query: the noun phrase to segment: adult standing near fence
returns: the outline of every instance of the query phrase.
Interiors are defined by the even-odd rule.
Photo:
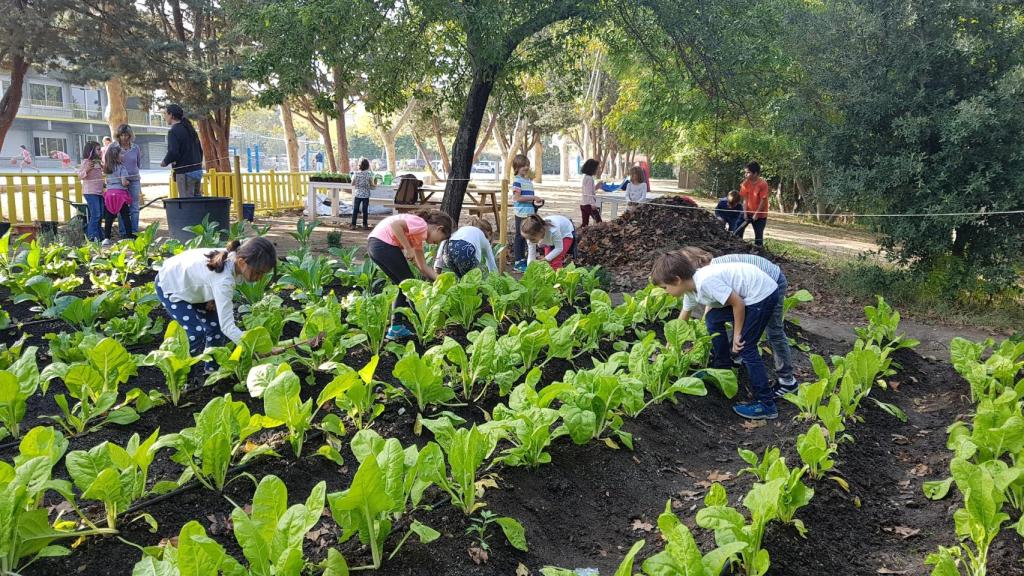
[[[135,142],[135,135],[129,124],[121,124],[115,132],[115,136],[122,151],[123,165],[128,173],[130,201],[130,223],[120,222],[120,230],[130,230],[138,232],[139,216],[142,196],[141,191],[141,178],[140,171],[142,163],[142,150]]]
[[[324,156],[323,151],[318,151],[315,156],[316,171],[321,172],[324,170]]]
[[[177,187],[179,197],[197,197],[201,195],[203,153],[198,135],[190,120],[186,117],[183,108],[177,104],[169,104],[165,109],[164,113],[165,119],[171,127],[167,137],[167,153],[161,163],[161,167],[173,166],[175,182]]]
[[[752,226],[755,233],[755,246],[763,246],[764,231],[766,226],[770,191],[768,184],[761,176],[761,168],[758,162],[751,162],[745,165],[745,178],[740,187],[740,195],[744,201],[744,224]],[[742,237],[743,231],[737,233]]]

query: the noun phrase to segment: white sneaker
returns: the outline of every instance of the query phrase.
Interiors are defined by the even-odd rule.
[[[112,244],[110,240],[111,239],[104,239],[101,244],[101,247],[106,248],[110,247]]]

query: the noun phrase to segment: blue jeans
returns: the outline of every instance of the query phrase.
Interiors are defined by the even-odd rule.
[[[157,280],[155,284],[157,297],[168,313],[186,332],[188,336],[191,356],[196,356],[202,353],[205,348],[223,346],[227,344],[228,339],[222,332],[218,324],[219,320],[217,313],[207,311],[205,303],[192,303],[180,301],[172,301],[165,295]],[[206,363],[207,368],[216,369],[216,363],[211,361]]]
[[[527,250],[528,248],[526,239],[521,235],[521,224],[527,218],[523,217],[515,216],[515,234],[513,242],[514,262],[526,261],[527,255]]]
[[[197,197],[201,196],[202,190],[201,184],[204,171],[201,169],[185,173],[175,173],[175,181],[178,192],[178,197],[182,198]]]
[[[351,219],[351,225],[355,226],[357,222],[357,216],[361,211],[363,222],[364,227],[368,226],[368,210],[370,198],[368,197],[362,198],[358,197],[354,197],[354,200]]]
[[[791,350],[785,330],[783,317],[785,296],[788,286],[788,282],[783,273],[778,280],[778,297],[776,305],[772,312],[766,328],[767,339],[772,351],[776,376],[780,380],[790,381],[794,376],[791,357]]]
[[[89,241],[99,241],[103,240],[103,235],[101,229],[101,220],[105,212],[103,201],[103,196],[99,194],[83,194],[87,204],[87,215],[86,236]]]
[[[126,234],[137,234],[139,230],[139,219],[141,199],[141,180],[129,180],[129,193],[131,198],[130,209],[130,228],[128,222],[125,222],[123,218],[119,218],[119,228],[121,232],[121,238],[126,237]]]
[[[779,289],[759,303],[745,306],[745,321],[741,335],[744,345],[740,353],[746,367],[755,399],[769,406],[774,406],[774,399],[765,366],[761,357],[758,344],[780,297]],[[712,340],[712,349],[711,368],[732,368],[730,355],[731,343],[726,334],[725,323],[733,321],[733,312],[730,306],[710,309],[704,318],[709,332],[715,335]]]

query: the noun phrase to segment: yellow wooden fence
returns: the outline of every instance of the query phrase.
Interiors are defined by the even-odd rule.
[[[83,202],[82,188],[76,173],[30,173],[28,174],[0,174],[0,221],[7,221],[13,225],[44,221],[66,222],[75,214],[71,202]]]
[[[243,202],[255,204],[256,212],[266,212],[286,209],[303,208],[305,201],[311,172],[276,172],[272,170],[268,172],[248,173],[241,173],[240,178]],[[236,198],[236,186],[239,179],[235,173],[210,170],[204,174],[202,182],[202,195],[208,196]],[[178,192],[173,176],[170,180],[170,197],[174,198],[178,197]]]

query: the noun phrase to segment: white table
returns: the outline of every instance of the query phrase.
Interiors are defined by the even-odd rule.
[[[611,216],[607,219],[613,219],[618,217],[620,206],[622,204],[629,203],[624,193],[623,194],[609,193],[596,193],[595,195],[601,207],[602,217],[604,208],[606,205],[610,205]]]
[[[331,202],[331,216],[335,218],[339,216],[339,191],[344,190],[351,192],[352,188],[352,183],[326,182],[318,182],[310,181],[308,186],[307,205],[307,210],[311,219],[315,219],[317,215],[317,209],[318,203],[316,189],[322,189],[329,190]],[[381,184],[375,187],[373,191],[385,190],[393,194],[394,186]]]

